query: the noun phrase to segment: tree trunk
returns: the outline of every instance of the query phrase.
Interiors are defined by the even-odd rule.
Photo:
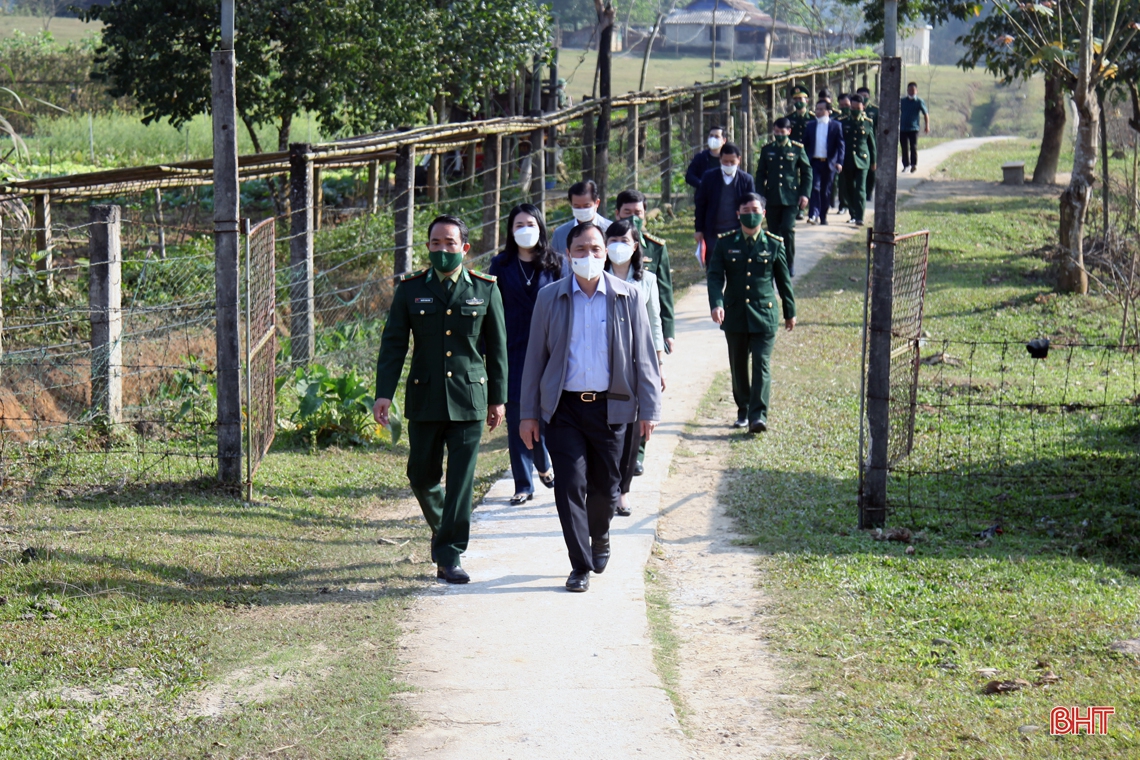
[[[1050,185],[1055,183],[1060,153],[1063,146],[1067,115],[1066,110],[1066,99],[1061,76],[1052,75],[1045,78],[1045,96],[1043,136],[1036,165],[1033,171],[1032,184],[1039,185]]]
[[[1061,262],[1057,286],[1060,292],[1086,294],[1088,290],[1088,277],[1084,267],[1083,250],[1085,227],[1095,174],[1099,136],[1100,113],[1094,87],[1089,87],[1086,92],[1078,94],[1075,98],[1079,120],[1072,175],[1069,185],[1061,196],[1059,242],[1064,254]]]

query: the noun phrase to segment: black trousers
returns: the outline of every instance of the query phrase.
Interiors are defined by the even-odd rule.
[[[901,131],[900,134],[902,163],[904,167],[917,165],[917,143],[918,131]]]
[[[624,433],[622,450],[620,462],[620,494],[624,495],[630,492],[636,464],[643,457],[644,449],[644,440],[640,434],[640,426],[637,422],[627,425]]]
[[[593,570],[591,538],[606,538],[620,494],[620,465],[627,424],[608,425],[607,402],[601,399],[593,402],[584,402],[575,394],[564,393],[546,428],[547,447],[556,473],[554,492],[557,509],[572,568],[580,572]]]

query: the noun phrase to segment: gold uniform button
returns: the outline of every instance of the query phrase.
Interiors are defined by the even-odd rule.
[[[750,300],[748,299],[745,300],[746,304],[750,303]]]
[[[447,377],[452,377],[453,373],[449,371],[448,373],[447,371]]]
[[[420,310],[420,315],[425,315],[425,311],[424,310]]]
[[[750,285],[746,285],[746,290],[750,290]]]
[[[452,356],[452,352],[451,351],[447,351],[446,354],[447,357],[451,357]]]
[[[751,272],[749,271],[747,272],[746,273],[747,276],[751,276]]]
[[[414,382],[414,384],[419,384],[419,379],[415,379]]]
[[[486,380],[485,376],[484,378],[481,378],[480,382],[481,384],[485,384]]]
[[[773,304],[771,303],[773,302],[768,302],[768,307],[771,308]]]
[[[446,330],[445,333],[445,335],[451,335],[451,330]]]
[[[449,308],[446,312],[447,315],[451,315],[452,314],[452,310],[450,309]]]

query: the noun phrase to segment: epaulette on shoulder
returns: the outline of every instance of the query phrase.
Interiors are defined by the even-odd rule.
[[[647,232],[643,232],[642,235],[648,240],[652,242],[656,243],[660,245],[666,245],[667,241],[660,237],[653,234]]]
[[[802,142],[798,142],[793,140],[789,140],[790,144],[797,147],[803,148],[804,146]]]
[[[425,269],[418,271],[405,274],[401,278],[401,282],[410,280],[426,275],[430,270],[430,268],[425,268]]]
[[[782,244],[784,241],[782,237],[767,231],[764,232],[769,238]]]
[[[735,235],[739,230],[729,230],[718,235],[718,239],[727,237],[731,235]]]
[[[497,282],[497,276],[488,274],[481,272],[473,270],[469,270],[470,274],[474,277],[490,282]]]

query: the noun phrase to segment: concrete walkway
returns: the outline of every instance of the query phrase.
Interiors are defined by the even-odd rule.
[[[715,375],[728,369],[722,332],[709,320],[706,289],[698,284],[677,305],[677,351],[669,358],[663,419],[646,450],[645,475],[633,480],[633,517],[615,517],[612,529],[613,557],[604,575],[593,576],[588,594],[570,594],[562,588],[570,569],[551,491],[541,488],[535,499],[520,508],[507,506],[514,487],[509,476],[497,482],[477,511],[469,550],[462,561],[474,580],[467,586],[436,585],[417,600],[401,644],[405,679],[416,688],[404,701],[423,722],[394,740],[390,756],[412,760],[580,760],[642,757],[667,760],[696,757],[686,746],[670,702],[655,671],[646,616],[644,569],[655,539],[658,514],[675,447]],[[866,233],[841,224],[798,228],[798,280],[846,236]],[[980,143],[962,139],[920,153],[920,173],[900,178],[900,186],[921,180],[937,160]]]

